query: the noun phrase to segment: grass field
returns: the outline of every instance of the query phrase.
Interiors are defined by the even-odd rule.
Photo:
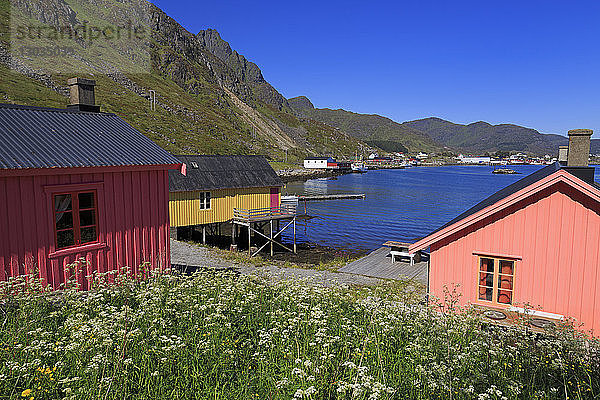
[[[600,397],[598,342],[589,341],[569,328],[537,337],[521,328],[502,329],[485,325],[469,312],[440,314],[437,306],[424,308],[401,285],[366,288],[326,288],[302,282],[275,282],[223,273],[200,273],[190,276],[151,272],[145,280],[128,279],[126,275],[97,277],[94,290],[80,293],[74,286],[59,292],[47,293],[30,277],[2,283],[0,347],[0,398],[7,399],[424,399],[591,399]],[[455,298],[451,293],[440,307],[452,308]]]

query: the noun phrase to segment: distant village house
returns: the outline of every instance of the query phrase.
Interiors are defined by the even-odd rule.
[[[304,159],[304,168],[311,169],[327,169],[335,163],[335,159],[331,157],[311,157]]]

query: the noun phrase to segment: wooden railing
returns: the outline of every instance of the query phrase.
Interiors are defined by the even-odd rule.
[[[292,217],[296,215],[296,207],[289,205],[283,205],[279,207],[262,208],[256,209],[251,209],[247,210],[235,208],[233,210],[233,215],[234,219],[244,221],[259,220],[272,219],[270,218]]]

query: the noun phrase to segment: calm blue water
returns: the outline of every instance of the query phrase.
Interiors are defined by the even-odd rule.
[[[385,240],[412,241],[417,238],[423,237],[498,190],[541,168],[537,166],[510,166],[521,174],[514,175],[496,175],[491,173],[493,166],[460,166],[422,167],[397,170],[378,170],[365,173],[344,175],[334,179],[316,179],[305,182],[289,183],[283,191],[287,194],[310,194],[365,193],[365,200],[341,200],[306,202],[308,214],[316,217],[308,221],[299,222],[297,227],[298,241],[315,243],[326,246],[372,250],[378,248]],[[600,182],[600,168],[596,168],[596,180]],[[304,208],[304,202],[299,207]]]

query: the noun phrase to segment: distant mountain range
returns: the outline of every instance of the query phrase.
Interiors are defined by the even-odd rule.
[[[302,116],[308,117],[337,128],[363,141],[372,146],[376,146],[388,152],[427,151],[441,151],[444,146],[436,142],[425,132],[395,122],[388,118],[379,115],[369,114],[359,114],[339,109],[335,110],[327,109],[316,109],[307,97],[302,96],[287,100],[289,105]]]
[[[388,151],[402,151],[407,148],[413,150],[420,149],[424,151],[439,151],[448,150],[480,154],[488,152],[492,153],[497,151],[510,152],[527,152],[540,155],[548,154],[553,156],[557,154],[558,146],[568,144],[568,137],[554,134],[543,134],[534,129],[511,124],[494,125],[481,121],[465,125],[455,123],[434,117],[399,123],[378,115],[353,113],[342,109],[315,108],[310,100],[304,96],[288,99],[289,105],[298,113],[338,128],[370,144]],[[600,153],[600,139],[593,139],[591,153],[595,154]]]

